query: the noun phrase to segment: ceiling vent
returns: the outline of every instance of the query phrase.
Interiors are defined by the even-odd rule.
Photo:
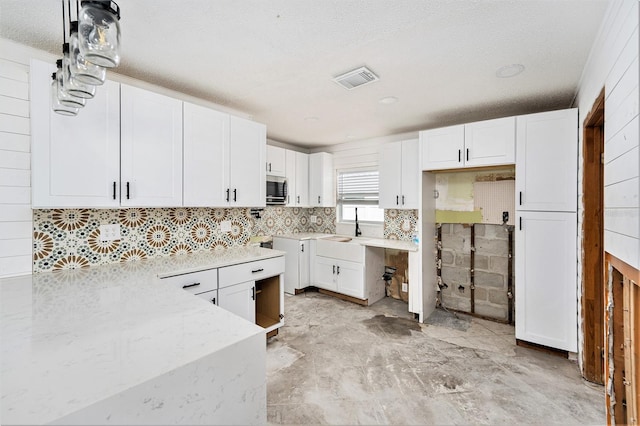
[[[347,89],[351,90],[351,89],[371,83],[379,80],[379,77],[366,67],[362,67],[338,76],[333,79],[333,81]]]

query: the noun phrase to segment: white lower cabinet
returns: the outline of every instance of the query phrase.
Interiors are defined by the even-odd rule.
[[[577,250],[576,242],[577,220],[576,213],[519,211],[515,237],[516,248],[515,259],[515,291],[516,309],[515,334],[517,339],[572,352],[577,352],[577,289],[576,268]]]
[[[196,295],[217,290],[218,286],[218,269],[209,269],[201,271],[184,274],[170,276],[162,278],[163,281]]]
[[[315,286],[326,290],[337,291],[337,284],[335,272],[336,266],[336,259],[329,258],[321,256],[316,256],[314,260],[314,268],[315,272],[314,281]]]
[[[217,300],[218,291],[216,290],[212,290],[207,292],[197,294],[197,296],[204,299],[208,301],[214,305],[215,305],[219,304],[217,303],[218,299]]]
[[[251,322],[255,322],[255,282],[252,281],[242,283],[233,285],[226,287],[222,287],[218,290],[219,296],[219,300],[218,305],[222,308],[239,316]]]
[[[284,292],[291,294],[295,294],[297,290],[302,290],[310,285],[310,271],[309,267],[310,251],[309,252],[310,241],[306,240],[298,240],[285,238],[273,237],[273,249],[278,250],[285,251],[285,264],[286,266],[284,276]]]

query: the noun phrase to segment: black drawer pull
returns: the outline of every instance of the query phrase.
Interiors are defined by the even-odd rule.
[[[252,270],[252,273],[256,273],[264,271],[264,268],[259,268],[261,269]]]
[[[215,305],[216,305],[216,299],[215,297],[211,299],[211,303]]]
[[[183,290],[184,289],[192,287],[198,286],[202,283],[195,283],[191,284],[187,284],[182,286]]]

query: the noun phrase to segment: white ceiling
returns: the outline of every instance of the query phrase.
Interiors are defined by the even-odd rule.
[[[268,126],[268,138],[309,148],[497,117],[570,107],[585,63],[606,8],[606,0],[242,0],[116,0],[122,11],[122,61],[116,72],[246,112]],[[0,0],[0,37],[55,53],[61,51],[62,35],[61,4],[59,0]],[[364,65],[374,71],[381,80],[349,91],[332,82],[334,76]],[[496,70],[508,64],[524,64],[525,72],[513,78],[496,78]],[[379,103],[381,97],[396,96],[399,102],[387,105]]]

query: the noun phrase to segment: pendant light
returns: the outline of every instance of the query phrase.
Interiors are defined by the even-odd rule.
[[[108,68],[117,67],[120,61],[120,28],[119,24],[120,14],[120,8],[115,2],[103,0],[93,0],[89,1],[83,0],[81,9],[78,18],[78,35],[80,52],[84,59],[100,66]]]
[[[76,108],[80,108],[84,107],[85,103],[85,98],[82,98],[75,96],[68,92],[65,86],[65,82],[63,70],[63,59],[56,60],[57,70],[56,74],[57,88],[57,96],[60,103],[66,106]]]
[[[71,71],[71,61],[69,51],[69,44],[65,43],[63,46],[62,73],[64,81],[64,88],[66,92],[73,96],[85,99],[90,99],[94,97],[95,91],[96,89],[94,85],[89,85],[72,78]]]
[[[73,20],[70,24],[69,51],[69,67],[71,79],[85,84],[94,85],[101,85],[104,83],[106,76],[106,69],[100,66],[94,64],[84,59],[80,52],[80,48],[78,36],[78,22]]]
[[[67,116],[74,116],[78,114],[79,109],[74,107],[67,106],[61,103],[59,99],[58,94],[57,73],[53,73],[52,75],[51,94],[50,94],[52,106],[53,111],[59,114]]]

